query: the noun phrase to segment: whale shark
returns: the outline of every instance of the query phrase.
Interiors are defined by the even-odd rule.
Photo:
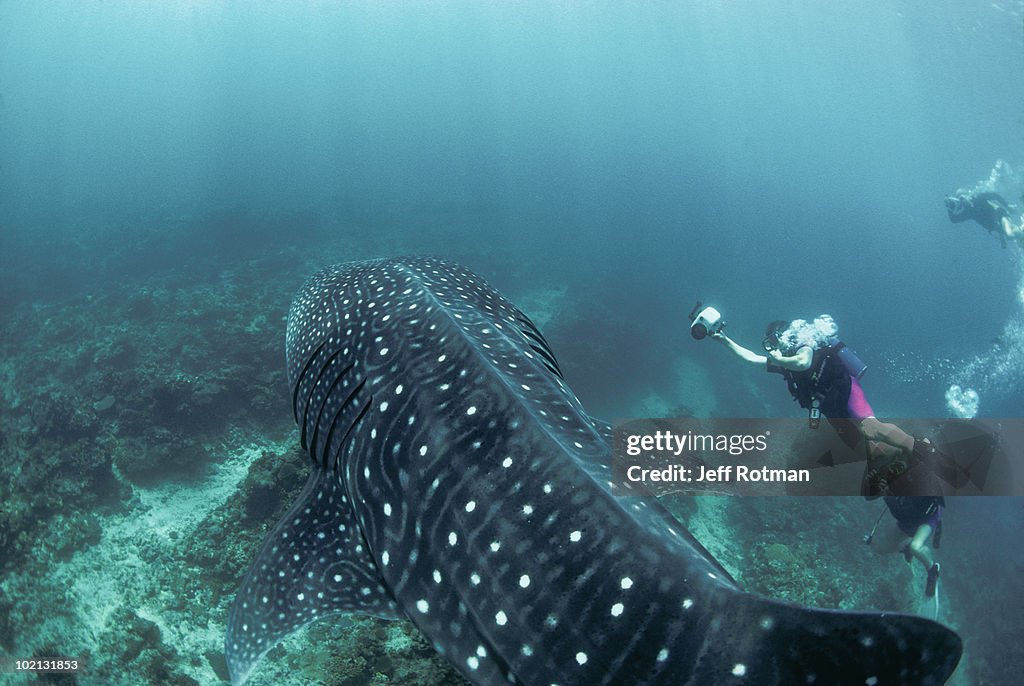
[[[441,655],[473,684],[758,684],[935,685],[945,683],[960,659],[962,644],[956,632],[923,617],[806,608],[749,594],[655,498],[612,494],[610,427],[590,417],[566,382],[554,353],[531,320],[472,271],[442,259],[412,256],[351,263],[322,269],[305,283],[289,309],[285,346],[290,398],[303,447],[312,463],[311,476],[295,503],[268,534],[232,602],[224,647],[232,685],[243,684],[266,652],[286,635],[316,620],[341,612],[409,619]]]

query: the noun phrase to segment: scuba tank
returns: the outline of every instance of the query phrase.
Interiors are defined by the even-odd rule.
[[[846,370],[854,379],[859,380],[867,370],[867,366],[852,349],[836,337],[833,337],[828,340],[828,344],[832,349],[836,357],[843,365]]]
[[[827,350],[827,354],[821,360],[812,373],[811,378],[813,390],[809,399],[809,404],[800,403],[808,409],[808,421],[810,429],[815,429],[819,427],[822,414],[821,407],[825,394],[819,388],[822,377],[830,378],[835,372],[826,371],[831,357],[839,361],[844,371],[854,380],[859,380],[867,370],[867,366],[854,351],[849,348],[838,338],[833,336],[826,340],[827,348],[820,348],[818,354]],[[792,382],[789,391],[794,394]]]

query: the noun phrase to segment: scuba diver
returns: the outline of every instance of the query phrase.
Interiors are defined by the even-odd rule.
[[[764,366],[768,372],[782,375],[792,396],[808,413],[810,428],[817,428],[823,415],[847,446],[855,450],[865,438],[867,463],[862,484],[862,494],[869,499],[887,495],[926,495],[941,491],[934,477],[937,470],[944,480],[961,485],[962,479],[947,466],[948,459],[927,439],[919,440],[893,424],[883,422],[876,418],[859,381],[867,367],[837,336],[838,328],[831,316],[824,313],[812,322],[800,319],[790,322],[779,320],[769,324],[762,342],[766,355],[760,355],[736,343],[718,328],[706,334],[720,342],[745,361]]]
[[[931,550],[939,547],[942,528],[942,514],[945,507],[943,496],[885,496],[884,501],[896,524],[894,530],[884,538],[876,549],[881,553],[902,552],[909,565],[915,558],[922,563],[927,573],[924,596],[934,597],[940,572],[940,564],[933,559]],[[864,541],[870,545],[873,536],[868,535]]]
[[[767,372],[782,374],[793,397],[808,412],[811,428],[817,428],[821,415],[825,417],[843,441],[851,448],[856,448],[862,436],[874,445],[873,450],[911,453],[915,448],[915,439],[894,425],[881,422],[876,418],[859,381],[867,367],[836,336],[838,329],[831,316],[824,314],[810,322],[800,319],[790,322],[779,320],[768,325],[762,344],[767,355],[760,355],[738,344],[721,331],[711,335],[743,360],[765,366]]]
[[[890,537],[893,543],[886,552],[901,551],[908,563],[918,559],[926,569],[925,597],[935,596],[940,569],[929,547],[938,549],[941,532],[941,517],[945,506],[940,480],[959,490],[970,480],[970,473],[928,439],[917,439],[893,424],[880,421],[876,418],[859,382],[867,367],[837,336],[838,328],[831,315],[823,314],[813,320],[775,321],[768,325],[762,345],[766,354],[758,354],[735,342],[723,332],[725,324],[718,310],[698,303],[690,315],[691,333],[696,340],[709,337],[720,342],[745,361],[765,366],[766,371],[782,375],[792,396],[808,413],[810,428],[817,428],[823,415],[848,447],[855,449],[865,439],[867,464],[862,482],[862,494],[868,501],[882,497],[897,526]],[[870,544],[884,511],[864,541]],[[989,451],[997,444],[989,438]]]
[[[1011,221],[1011,207],[1000,194],[992,192],[972,193],[961,189],[944,199],[949,219],[953,224],[973,220],[989,232],[998,235],[1004,248],[1006,247],[1006,238],[1024,240],[1024,221],[1018,226]]]
[[[817,429],[823,415],[850,450],[856,450],[864,439],[866,463],[860,491],[868,500],[884,496],[929,496],[943,493],[942,481],[958,490],[972,481],[971,469],[962,467],[947,450],[942,450],[927,438],[917,439],[894,424],[882,422],[875,416],[859,382],[867,367],[837,336],[838,328],[831,315],[824,314],[810,322],[800,319],[789,322],[781,320],[768,324],[762,344],[766,354],[758,354],[735,342],[724,333],[725,323],[718,309],[698,303],[689,314],[691,335],[698,340],[708,337],[720,342],[745,361],[765,367],[766,371],[782,375],[794,400],[807,410],[810,429]]]

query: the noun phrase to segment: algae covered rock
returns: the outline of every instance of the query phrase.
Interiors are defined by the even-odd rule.
[[[141,616],[134,610],[122,606],[112,613],[106,624],[107,629],[102,637],[104,645],[120,647],[114,653],[98,655],[91,667],[92,674],[101,679],[110,674],[133,674],[137,683],[160,684],[171,686],[198,686],[198,682],[177,668],[182,658],[164,643],[161,630],[155,622]]]
[[[58,391],[52,394],[39,396],[31,404],[29,414],[33,433],[38,437],[66,441],[95,437],[99,432],[100,426],[91,403],[73,393]]]
[[[151,486],[170,480],[188,480],[201,475],[211,462],[211,456],[203,444],[193,437],[158,428],[150,428],[143,439],[129,438],[115,445],[114,461],[121,474],[130,481],[141,486]]]
[[[764,554],[768,561],[787,565],[794,564],[796,560],[789,547],[781,543],[774,543],[764,546]]]

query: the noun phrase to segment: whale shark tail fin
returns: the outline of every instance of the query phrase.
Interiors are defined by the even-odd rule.
[[[956,667],[962,654],[962,641],[954,631],[932,620],[911,615],[815,609],[770,600],[744,593],[730,609],[730,620],[713,628],[706,645],[721,646],[720,653],[711,659],[718,650],[710,649],[697,665],[695,683],[720,683],[723,673],[745,677],[745,683],[770,684],[821,684],[858,686],[873,685],[938,686],[945,683]]]

